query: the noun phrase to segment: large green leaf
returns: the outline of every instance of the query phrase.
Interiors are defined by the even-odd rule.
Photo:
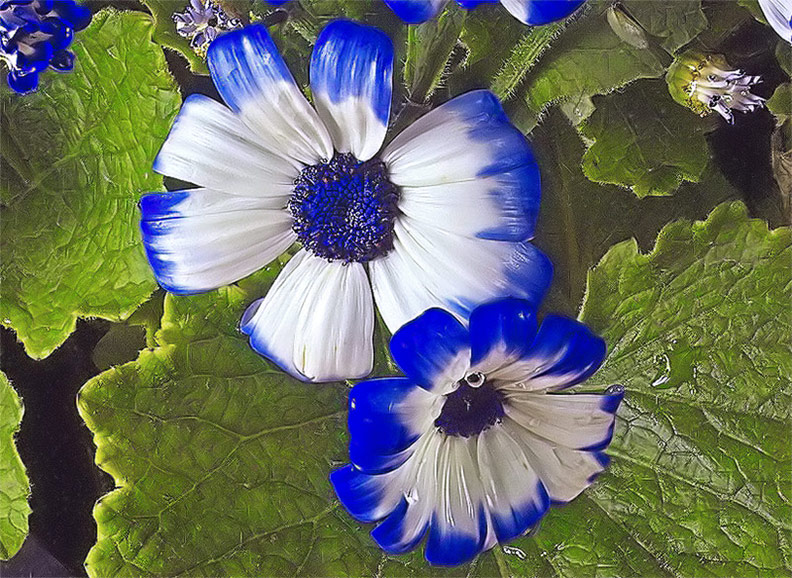
[[[86,563],[91,576],[254,575],[272,576],[455,575],[585,576],[601,573],[620,576],[775,575],[789,567],[790,452],[786,438],[792,362],[789,349],[790,230],[768,231],[763,222],[749,220],[740,204],[720,206],[705,223],[678,222],[664,229],[654,252],[643,256],[632,241],[615,246],[591,275],[583,318],[607,338],[612,353],[591,386],[622,382],[628,391],[613,447],[614,465],[589,491],[568,506],[551,510],[537,534],[486,554],[467,567],[448,570],[427,567],[418,551],[403,557],[384,557],[373,544],[365,527],[352,521],[335,501],[326,475],[346,458],[344,425],[346,389],[343,385],[316,386],[294,382],[252,352],[235,327],[247,303],[263,293],[277,270],[276,266],[235,286],[194,297],[167,297],[157,348],[142,353],[138,360],[106,372],[86,384],[79,397],[80,412],[95,435],[98,464],[114,476],[118,488],[97,504],[98,541]]]
[[[580,127],[582,135],[593,141],[583,159],[583,170],[587,177],[594,181],[630,187],[638,197],[671,194],[684,180],[698,182],[708,163],[709,151],[705,135],[711,123],[674,102],[669,93],[666,82],[662,80],[647,80],[635,83],[620,93],[594,99],[596,110]]]
[[[18,396],[4,374],[0,371],[0,560],[8,560],[19,550],[28,533],[28,517],[31,511],[28,502],[30,491],[30,485],[22,462],[15,446],[14,437],[19,427],[23,412],[23,406]]]
[[[369,575],[379,566],[405,572],[409,560],[420,569],[417,556],[386,561],[363,530],[336,503],[327,476],[331,469],[346,459],[345,421],[346,385],[304,385],[283,374],[250,350],[246,339],[236,329],[240,314],[251,300],[264,293],[278,269],[274,266],[234,286],[199,296],[184,298],[168,296],[157,348],[143,352],[137,361],[108,371],[86,384],[79,397],[79,411],[95,434],[98,465],[113,475],[119,488],[101,500],[95,509],[99,541],[88,556],[86,566],[91,576],[190,575],[338,576]]]
[[[575,130],[558,111],[553,111],[532,134],[534,146],[542,173],[543,192],[542,203],[535,242],[550,256],[555,266],[555,274],[545,308],[573,315],[577,313],[584,293],[588,271],[596,264],[612,245],[633,237],[645,247],[650,247],[661,228],[669,222],[681,218],[696,219],[705,218],[714,207],[724,201],[739,198],[739,192],[729,185],[714,165],[710,166],[699,183],[684,183],[673,197],[651,197],[640,198],[625,188],[597,184],[587,179],[581,168],[584,146]]]
[[[792,312],[788,306],[792,297],[792,231],[787,228],[769,231],[764,221],[748,219],[742,203],[720,205],[705,222],[676,222],[663,229],[652,253],[642,254],[633,240],[614,246],[590,275],[587,295],[580,318],[606,338],[610,352],[603,367],[588,384],[596,390],[609,383],[623,383],[627,391],[610,451],[614,459],[610,470],[588,491],[568,507],[552,512],[534,538],[517,540],[513,545],[527,554],[526,562],[518,556],[501,557],[509,575],[534,575],[534,564],[524,564],[540,553],[548,567],[543,575],[578,576],[786,576],[792,568],[790,537],[792,514],[792,453],[788,442],[792,396]]]
[[[14,329],[30,355],[44,358],[72,333],[78,315],[118,319],[129,315],[156,287],[139,243],[137,201],[143,192],[162,189],[162,181],[151,169],[153,159],[167,133],[180,101],[160,49],[151,42],[151,18],[141,13],[106,11],[96,14],[90,27],[78,34],[74,49],[77,56],[75,70],[67,75],[44,74],[40,91],[24,97],[3,94],[1,124],[3,169],[0,187],[3,200],[0,240],[3,258],[0,267],[3,289],[0,299],[1,323]]]

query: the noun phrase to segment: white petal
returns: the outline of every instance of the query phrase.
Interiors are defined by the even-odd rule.
[[[317,110],[332,136],[336,151],[353,153],[360,161],[368,160],[379,151],[386,133],[391,104],[392,90],[393,46],[389,38],[377,29],[349,21],[337,20],[328,25],[319,35],[311,58],[310,71],[312,93]]]
[[[589,394],[554,395],[528,392],[507,393],[504,408],[508,416],[534,434],[542,437],[554,444],[574,449],[582,449],[610,442],[615,417],[614,413],[608,410],[608,396]]]
[[[332,141],[327,130],[300,90],[264,26],[260,24],[255,24],[222,35],[210,45],[207,61],[213,81],[224,100],[262,140],[271,150],[280,152],[307,165],[315,164],[324,159],[330,159],[333,155]]]
[[[401,553],[411,549],[423,536],[436,506],[438,488],[437,483],[437,465],[442,436],[433,430],[429,430],[415,443],[415,452],[400,468],[389,474],[386,500],[389,504],[403,500],[401,507],[397,509],[376,528],[372,532],[372,536],[383,549],[390,553]],[[399,496],[396,501],[393,496]]]
[[[792,43],[792,3],[788,0],[759,0],[760,6],[768,22],[776,32],[780,36],[788,42]]]
[[[540,198],[540,183],[538,166],[534,163],[491,176],[445,184],[421,186],[402,186],[400,192],[399,210],[417,223],[466,236],[495,240],[516,241],[527,240],[533,236],[535,222],[538,214]]]
[[[497,98],[489,91],[477,90],[459,96],[426,114],[401,133],[385,148],[382,159],[388,165],[391,181],[400,186],[414,187],[447,184],[484,177],[535,163],[531,149],[524,136],[509,122]]]
[[[553,268],[548,259],[531,245],[487,240],[465,237],[416,223],[404,215],[395,222],[394,249],[384,257],[370,262],[370,271],[375,298],[382,317],[391,332],[429,308],[438,307],[448,310],[464,319],[476,305],[499,297],[514,296],[538,302],[549,284]]]
[[[433,564],[454,565],[468,561],[483,550],[489,534],[489,524],[477,464],[475,438],[465,438],[454,436],[442,436],[437,463],[437,503],[426,545],[426,558]]]
[[[537,523],[549,506],[549,499],[541,480],[517,441],[500,424],[483,431],[478,438],[478,463],[486,504],[498,539],[502,542],[523,534]]]
[[[267,200],[230,195],[209,189],[193,189],[143,196],[140,205],[142,215],[141,226],[146,252],[159,283],[170,292],[185,294],[207,291],[236,281],[263,267],[282,253],[297,239],[291,228],[292,219],[285,211],[269,209]]]
[[[529,461],[540,477],[551,499],[560,502],[568,502],[577,496],[592,483],[594,476],[601,472],[607,464],[607,457],[601,452],[591,452],[572,449],[554,444],[534,435],[511,420],[506,418],[501,425],[514,439],[518,440]]]
[[[230,194],[242,195],[266,200],[269,208],[284,207],[293,188],[293,181],[299,174],[300,164],[273,153],[263,147],[260,138],[246,126],[234,112],[216,101],[201,95],[191,95],[186,100],[174,123],[172,128],[154,163],[154,170],[165,175]]]
[[[250,336],[251,346],[258,352],[273,361],[290,374],[302,380],[321,382],[364,377],[371,371],[373,363],[373,305],[370,290],[364,268],[360,263],[328,262],[301,249],[286,265],[265,297],[250,306],[241,320],[241,330]]]

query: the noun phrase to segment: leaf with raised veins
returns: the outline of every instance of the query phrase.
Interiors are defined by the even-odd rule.
[[[535,535],[495,549],[463,568],[429,568],[419,551],[401,557],[384,557],[368,535],[369,526],[354,522],[336,502],[327,475],[346,460],[346,386],[300,384],[253,353],[235,327],[245,306],[264,292],[278,269],[273,267],[231,287],[194,297],[167,297],[157,346],[130,363],[100,374],[82,388],[78,409],[95,436],[98,464],[114,476],[118,488],[101,500],[95,511],[99,537],[86,562],[90,576],[173,575],[348,576],[379,575],[563,576],[614,575],[622,576],[775,575],[789,570],[790,452],[788,445],[791,361],[789,339],[790,229],[768,230],[764,222],[748,219],[741,203],[718,207],[706,222],[679,221],[661,231],[655,250],[644,256],[631,241],[614,246],[591,274],[582,318],[607,339],[611,354],[589,386],[598,389],[615,382],[626,385],[627,396],[617,424],[611,469],[572,504],[551,510]]]
[[[583,172],[593,181],[630,187],[638,197],[672,194],[683,181],[698,182],[707,167],[710,152],[705,136],[712,127],[711,123],[673,101],[664,80],[644,80],[633,84],[620,93],[594,98],[596,110],[579,128],[582,135],[592,143],[583,157]]]
[[[6,93],[0,95],[3,170],[0,185],[3,201],[0,237],[2,292],[0,296],[0,323],[14,329],[31,357],[45,357],[61,344],[74,329],[77,317],[99,317],[116,320],[126,317],[157,288],[139,240],[137,200],[144,192],[162,190],[162,179],[151,170],[153,159],[165,138],[181,101],[160,49],[151,42],[152,22],[146,14],[105,10],[95,15],[91,26],[78,34],[73,48],[76,54],[75,70],[66,75],[43,75],[40,91],[23,97]]]
[[[4,374],[0,371],[0,560],[8,560],[20,549],[28,533],[28,517],[31,511],[28,502],[30,486],[24,467],[15,445],[14,437],[19,428],[23,413],[21,400]]]

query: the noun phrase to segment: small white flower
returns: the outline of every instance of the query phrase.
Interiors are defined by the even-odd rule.
[[[222,33],[242,27],[242,23],[239,19],[229,17],[223,9],[214,0],[190,0],[190,4],[183,13],[176,13],[172,15],[179,35],[190,40],[191,48],[203,56],[211,43]]]
[[[667,78],[672,95],[692,110],[704,117],[714,110],[730,124],[734,124],[734,111],[751,112],[764,106],[765,99],[751,92],[751,88],[763,81],[760,76],[749,76],[739,69],[731,69],[723,57],[718,55],[701,56],[696,54],[690,54],[679,59],[669,70]]]

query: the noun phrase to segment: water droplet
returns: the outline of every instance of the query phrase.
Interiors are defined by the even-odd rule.
[[[405,495],[405,500],[406,500],[408,504],[415,504],[418,500],[418,493],[417,489],[413,488]]]
[[[505,554],[509,555],[513,555],[521,560],[525,560],[527,556],[526,556],[525,552],[520,549],[516,547],[510,546],[503,546],[502,550]]]
[[[623,393],[625,390],[624,386],[619,384],[615,384],[608,387],[605,391],[605,393],[610,395],[615,394]]]

